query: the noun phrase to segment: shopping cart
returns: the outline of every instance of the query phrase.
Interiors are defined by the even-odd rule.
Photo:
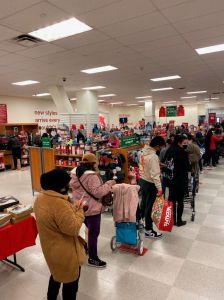
[[[199,188],[199,174],[197,173],[190,173],[188,176],[188,190],[184,198],[184,203],[191,207],[191,211],[192,209],[191,221],[194,222],[195,218],[195,203],[196,193],[198,192]]]
[[[136,197],[134,197],[135,206],[137,211],[133,211],[133,214],[136,215],[136,222],[123,221],[126,219],[116,222],[116,201],[120,201],[116,195],[116,191],[114,191],[113,215],[115,223],[115,229],[116,235],[112,237],[110,245],[112,251],[116,251],[118,249],[126,251],[131,252],[137,253],[138,255],[142,255],[144,251],[144,242],[143,244],[144,236],[144,228],[140,213],[138,192],[136,190]],[[131,188],[136,189],[136,186],[126,184],[122,184],[130,187]],[[122,189],[122,193],[125,193],[124,189]]]

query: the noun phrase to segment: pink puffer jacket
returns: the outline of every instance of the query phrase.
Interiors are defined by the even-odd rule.
[[[88,205],[88,209],[85,213],[86,216],[89,216],[96,215],[103,212],[104,208],[102,204],[91,197],[86,193],[80,184],[77,177],[75,173],[75,168],[71,173],[71,178],[70,185],[72,189],[73,193],[73,202],[82,198],[83,200],[87,202],[86,204]],[[101,198],[109,193],[112,189],[112,187],[113,181],[107,181],[104,185],[101,179],[97,173],[93,171],[87,171],[81,176],[80,180],[87,191],[93,195],[97,198]]]

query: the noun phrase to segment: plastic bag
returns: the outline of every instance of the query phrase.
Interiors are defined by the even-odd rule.
[[[159,196],[161,197],[157,197],[154,203],[151,216],[153,221],[159,230],[171,232],[174,224],[173,211],[173,203],[169,201],[165,200],[163,196]]]

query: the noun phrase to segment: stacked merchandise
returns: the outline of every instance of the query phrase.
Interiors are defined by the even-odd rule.
[[[0,228],[1,228],[9,224],[11,219],[11,215],[6,213],[0,213]]]
[[[11,196],[2,196],[4,197],[0,197],[0,212],[3,212],[5,209],[15,205],[19,204],[19,202],[15,197]]]
[[[30,205],[25,205],[19,204],[17,205],[16,205],[6,209],[5,212],[6,213],[11,215],[11,222],[14,224],[23,220],[31,216],[31,214],[33,211],[32,206]]]

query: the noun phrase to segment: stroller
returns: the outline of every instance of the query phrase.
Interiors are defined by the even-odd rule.
[[[129,250],[134,250],[138,255],[142,255],[144,250],[144,246],[143,242],[144,236],[144,228],[142,223],[141,225],[141,220],[139,212],[139,198],[138,196],[139,186],[135,185],[125,184],[119,184],[114,187],[113,191],[114,195],[113,210],[113,216],[115,224],[116,231],[116,235],[112,237],[110,245],[112,251],[119,249],[128,251]],[[135,194],[134,198],[129,196]],[[131,200],[132,201],[132,205],[130,205]],[[132,206],[133,206],[134,210],[133,212]],[[124,194],[126,195],[124,198]]]

